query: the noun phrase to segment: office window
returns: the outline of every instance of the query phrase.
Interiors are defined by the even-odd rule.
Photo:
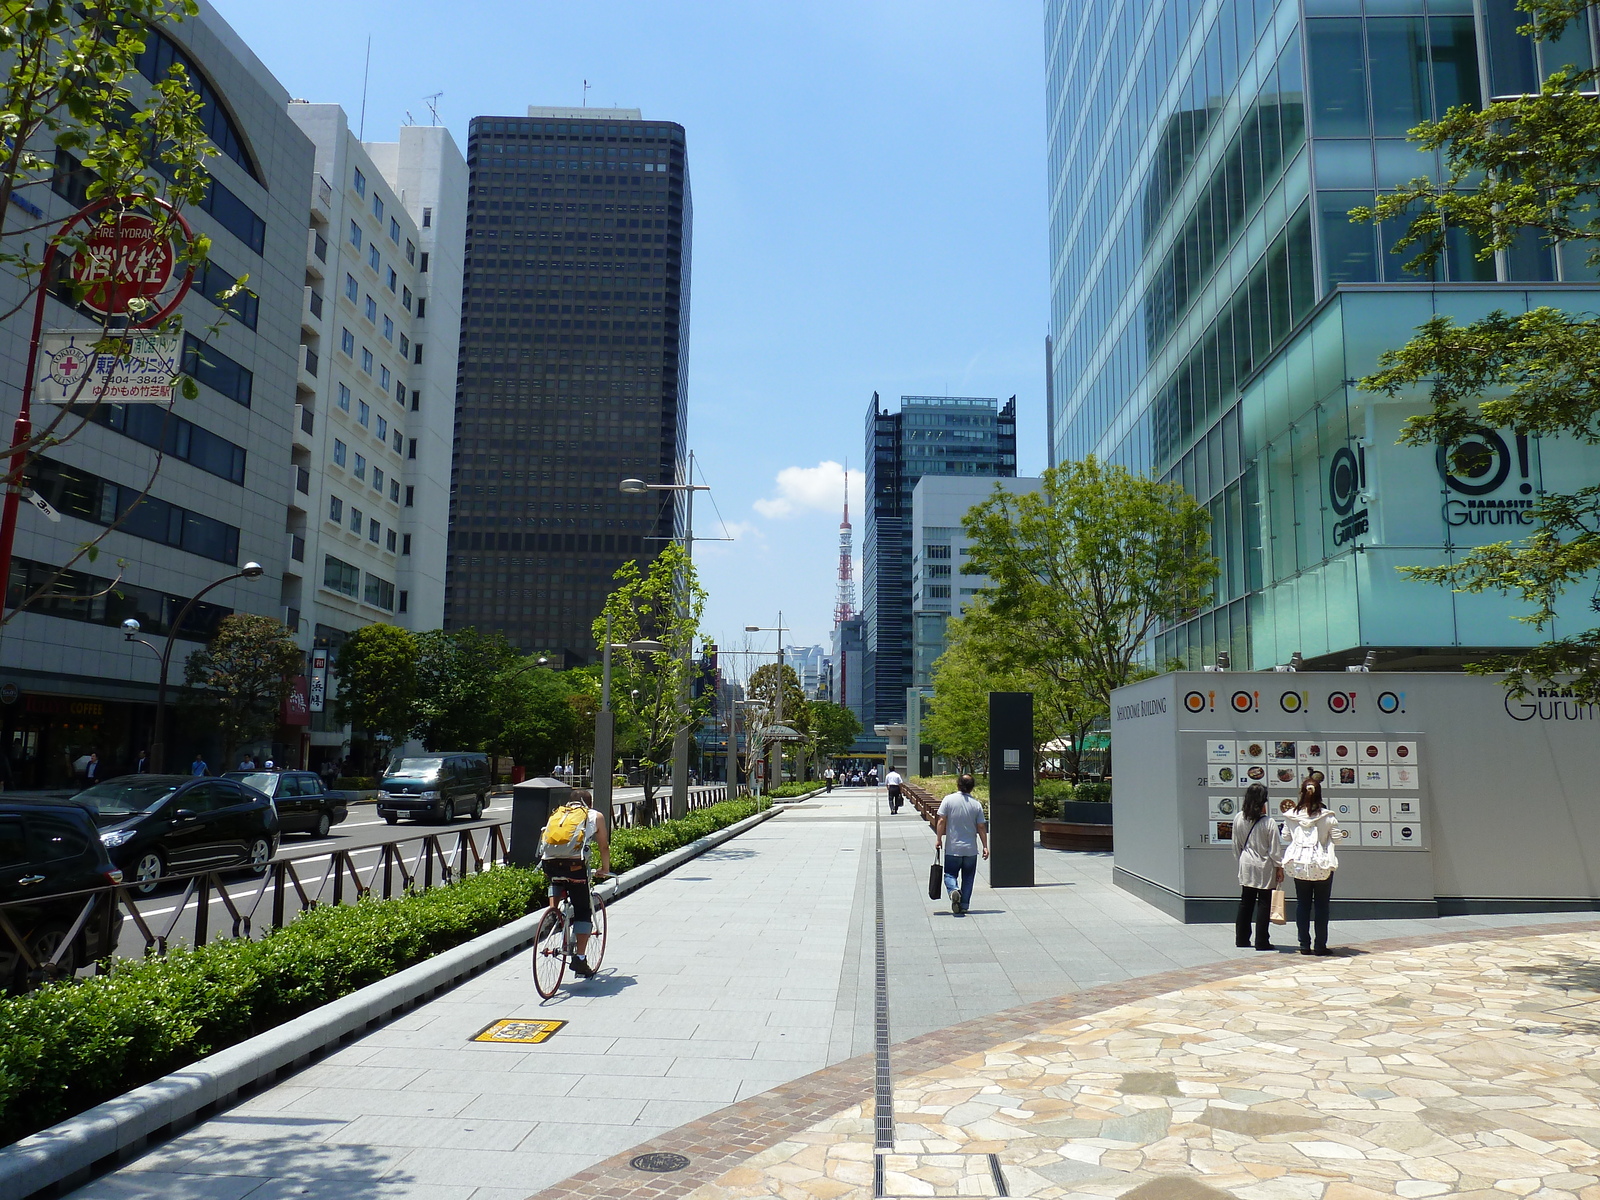
[[[385,475],[383,470],[374,464],[372,472],[372,487],[381,494],[384,489]]]
[[[426,313],[426,298],[418,296],[416,308],[416,315],[418,319],[424,318]]]
[[[407,389],[403,383],[396,381],[395,388],[397,401],[403,408],[406,401]]]
[[[257,329],[259,298],[247,288],[241,288],[228,296],[239,282],[232,274],[213,261],[206,261],[195,274],[194,287],[215,305],[229,313],[250,329]]]
[[[405,488],[405,494],[404,507],[414,507],[414,485],[407,485]],[[409,548],[409,535],[407,535],[407,544]],[[405,552],[409,554],[409,549]]]
[[[347,273],[345,280],[345,293],[349,300],[356,302],[359,298],[359,291],[358,284],[353,276]]]
[[[391,379],[391,374],[388,366],[380,366],[380,387],[387,392]]]
[[[377,305],[374,298],[368,295],[365,302],[365,311],[366,319],[370,322],[376,323],[377,319]]]
[[[389,498],[391,502],[398,503],[400,496],[400,486],[398,480],[391,479],[390,483]]]
[[[349,412],[351,407],[351,392],[347,385],[341,382],[338,386],[338,395],[337,402],[338,406],[342,411]]]
[[[400,432],[397,427],[393,432],[393,450],[397,455],[402,453],[403,440]]]
[[[324,587],[352,598],[357,596],[360,584],[360,572],[358,568],[330,555],[325,555]]]
[[[375,194],[372,198],[372,204],[373,214],[377,220],[381,223],[384,215],[384,203],[381,197]]]
[[[184,337],[182,370],[193,378],[245,407],[250,407],[253,387],[253,373],[214,347],[204,345],[190,334]]]
[[[401,233],[399,225],[395,219],[391,218],[389,224],[389,235],[391,240],[394,244],[399,245]]]
[[[368,262],[370,267],[374,272],[378,272],[381,267],[381,256],[376,246],[369,244],[368,253]]]
[[[393,553],[397,551],[398,536],[395,530],[391,529],[386,531],[385,540],[386,548],[388,552]]]
[[[380,522],[375,518],[369,518],[368,525],[368,540],[374,544],[378,544],[380,540],[381,530]]]
[[[207,181],[206,188],[198,207],[209,214],[224,228],[257,254],[262,253],[264,247],[265,223],[246,203],[213,177]]]
[[[353,183],[354,189],[359,196],[365,197],[366,193],[366,183],[364,175],[360,169],[356,168],[353,175]]]
[[[427,273],[429,269],[429,252],[423,251],[420,256],[419,273]]]
[[[394,323],[391,317],[386,314],[383,318],[382,327],[384,338],[391,343],[394,341],[395,329]]]
[[[408,311],[412,311],[412,293],[408,287],[402,288],[402,305]],[[393,286],[391,283],[391,291]]]
[[[354,457],[354,466],[353,473],[356,478],[361,480],[365,480],[367,463],[365,457],[357,452]]]
[[[365,519],[364,514],[360,509],[352,506],[349,527],[353,532],[360,533]]]
[[[343,517],[343,502],[339,497],[330,495],[328,519],[336,524],[342,523]]]
[[[369,404],[364,401],[358,401],[358,423],[365,428],[370,426],[370,420],[371,410]]]
[[[406,458],[414,460],[417,456],[417,439],[413,438],[408,441]]]
[[[236,484],[244,483],[246,455],[244,448],[181,417],[168,413],[162,405],[134,403],[74,406],[74,412],[93,410],[95,422],[142,444],[159,449],[200,469]]]
[[[362,369],[366,374],[371,375],[374,368],[374,357],[370,349],[363,347],[361,354]]]
[[[342,467],[346,465],[347,461],[347,446],[341,439],[335,439],[333,450],[333,459],[336,464]]]
[[[414,356],[414,363],[419,365],[423,363],[423,344],[419,342],[415,343]]]
[[[402,334],[400,340],[400,353],[402,358],[408,358],[410,351],[410,340],[406,335]],[[419,300],[419,307],[421,302]]]
[[[416,260],[416,252],[415,245],[408,239],[406,243],[406,256],[408,263],[415,264]],[[426,209],[425,213],[431,216],[431,209]],[[425,225],[429,223],[425,220]]]
[[[397,292],[398,280],[397,273],[393,267],[387,268],[387,288],[393,293]]]
[[[394,585],[373,575],[367,574],[363,599],[366,604],[387,610],[392,610],[394,606]]]
[[[415,412],[419,411],[420,399],[420,393],[413,388],[410,394],[410,411]]]
[[[424,207],[422,215],[422,227],[431,227],[433,211],[432,207]]]
[[[411,553],[411,543],[412,535],[408,533],[402,536],[401,551],[402,556],[409,556]]]
[[[380,415],[377,419],[376,426],[376,436],[381,441],[387,440],[388,424],[387,420]]]
[[[353,333],[347,328],[342,328],[341,333],[341,350],[348,356],[354,357],[355,352],[355,341]]]
[[[359,249],[362,243],[362,233],[361,228],[358,222],[353,219],[350,222],[348,238],[350,243],[354,248]]]
[[[409,593],[405,590],[401,590],[398,594],[398,606],[397,611],[405,614],[408,610],[408,603]]]

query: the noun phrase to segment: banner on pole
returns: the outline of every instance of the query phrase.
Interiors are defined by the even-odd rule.
[[[137,333],[108,339],[101,330],[48,332],[41,340],[40,373],[35,382],[35,399],[44,403],[120,403],[141,402],[168,403],[172,397],[173,381],[180,372],[182,335]]]

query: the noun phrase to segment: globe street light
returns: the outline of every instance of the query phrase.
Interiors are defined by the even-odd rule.
[[[158,655],[160,670],[156,704],[155,733],[150,752],[151,772],[158,774],[165,772],[165,748],[164,733],[167,686],[171,658],[177,637],[191,611],[200,599],[215,588],[237,579],[255,579],[264,576],[264,568],[260,563],[251,561],[238,571],[213,581],[187,600],[170,625],[170,631],[162,650],[157,650],[153,644],[136,636],[142,630],[139,622],[131,618],[121,623],[126,640],[144,645]]]

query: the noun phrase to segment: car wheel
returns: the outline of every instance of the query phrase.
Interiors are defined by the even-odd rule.
[[[482,819],[485,807],[486,801],[484,796],[480,795],[475,797],[471,815],[472,820],[476,821]]]
[[[273,854],[273,848],[270,842],[265,837],[258,837],[251,844],[248,857],[248,867],[253,874],[260,876],[265,874]]]
[[[383,814],[385,822],[391,826],[398,824],[399,817],[397,813],[386,813]]]
[[[454,823],[455,815],[455,806],[453,800],[445,800],[442,805],[439,818],[440,822],[446,824]]]
[[[315,836],[318,838],[327,838],[330,834],[332,824],[329,816],[325,811],[319,815],[315,829]]]
[[[60,961],[53,970],[45,966],[56,954],[66,937],[69,930],[64,926],[51,926],[35,933],[29,940],[29,949],[40,968],[33,975],[34,980],[41,983],[51,979],[68,979],[74,974],[78,966],[77,945],[69,946],[61,956]]]
[[[155,891],[159,879],[166,875],[166,863],[159,852],[152,850],[141,855],[135,863],[133,871],[134,889],[141,895],[148,895]]]

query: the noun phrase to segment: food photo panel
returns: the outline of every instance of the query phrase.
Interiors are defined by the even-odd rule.
[[[1418,760],[1417,755],[1417,743],[1413,741],[1395,741],[1388,743],[1388,762],[1392,765],[1408,765],[1415,766]]]
[[[1389,785],[1389,775],[1387,766],[1377,766],[1365,765],[1358,768],[1359,776],[1359,787],[1363,789],[1387,789]]]
[[[1360,819],[1363,823],[1378,822],[1387,822],[1391,820],[1389,799],[1380,797],[1364,797],[1359,801]]]
[[[1208,801],[1208,821],[1233,821],[1239,813],[1242,801],[1237,796],[1209,796]]]
[[[1268,744],[1269,763],[1278,764],[1284,763],[1293,764],[1297,761],[1298,749],[1297,742],[1293,740],[1273,739]]]
[[[1327,743],[1326,748],[1327,761],[1331,764],[1352,764],[1356,762],[1357,756],[1357,747],[1355,741],[1333,739]]]
[[[1353,765],[1329,765],[1324,783],[1324,790],[1352,789],[1358,786],[1358,769]]]
[[[1235,758],[1235,742],[1231,740],[1211,740],[1206,743],[1206,754],[1208,763],[1216,763],[1231,764]]]
[[[1219,764],[1213,763],[1208,765],[1208,786],[1215,788],[1230,788],[1236,786],[1238,782],[1238,768],[1231,764]]]
[[[1265,738],[1258,737],[1240,741],[1236,743],[1236,752],[1238,761],[1245,762],[1264,763],[1266,759],[1267,742]]]
[[[1420,800],[1414,797],[1390,797],[1391,820],[1396,821],[1403,821],[1420,822]]]
[[[1419,772],[1415,765],[1392,765],[1388,768],[1391,788],[1407,790],[1416,790],[1419,786]]]
[[[1358,761],[1364,765],[1387,765],[1387,745],[1381,741],[1364,741],[1358,741]]]
[[[1315,767],[1320,769],[1326,766],[1326,748],[1323,742],[1317,739],[1301,740],[1298,745],[1297,761],[1300,765]]]

